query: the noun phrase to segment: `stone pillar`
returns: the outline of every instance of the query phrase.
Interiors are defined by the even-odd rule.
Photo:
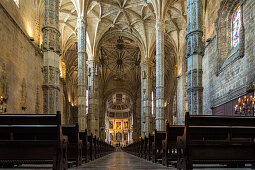
[[[99,104],[98,106],[99,99],[99,95],[98,82],[99,84],[98,77],[98,72],[97,67],[98,69],[97,62],[94,60],[89,60],[88,63],[89,72],[88,73],[88,81],[89,99],[89,113],[88,117],[89,125],[89,129],[88,127],[89,132],[98,137],[99,137]]]
[[[141,133],[141,137],[148,137],[151,132],[152,127],[151,126],[152,117],[151,110],[151,101],[152,83],[150,73],[150,66],[148,62],[149,61],[143,61],[145,62],[141,63],[141,96],[141,117],[142,121],[141,122],[141,126],[143,127]]]
[[[187,42],[186,56],[187,62],[187,85],[188,107],[188,111],[193,115],[202,115],[203,101],[202,73],[203,73],[202,68],[202,58],[204,54],[204,48],[202,40],[203,35],[202,26],[202,19],[203,9],[202,0],[188,0],[187,3],[187,34],[186,38]]]
[[[165,122],[164,103],[164,39],[165,25],[164,20],[158,19],[156,21],[156,127],[157,131],[164,131],[165,129]]]
[[[43,26],[42,30],[43,34],[43,45],[42,43],[43,59],[44,60],[42,69],[43,75],[43,87],[42,85],[43,93],[43,113],[56,113],[59,109],[59,94],[60,90],[59,83],[60,72],[59,67],[59,60],[60,50],[59,39],[60,35],[59,28],[59,0],[44,0],[43,18]]]
[[[79,17],[77,20],[78,40],[78,120],[75,121],[78,121],[80,130],[84,130],[87,129],[87,124],[86,105],[86,88],[87,84],[86,69],[87,71],[86,64],[86,57],[87,59],[86,52],[86,21],[84,17]]]

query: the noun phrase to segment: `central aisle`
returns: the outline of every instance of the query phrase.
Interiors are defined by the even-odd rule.
[[[167,168],[159,164],[155,164],[151,162],[149,162],[143,159],[139,158],[127,153],[123,152],[113,152],[112,154],[105,156],[96,160],[82,165],[81,167],[72,169],[95,169],[102,170],[106,169],[113,170],[133,170],[137,169],[141,170],[152,169],[170,169],[172,168]]]

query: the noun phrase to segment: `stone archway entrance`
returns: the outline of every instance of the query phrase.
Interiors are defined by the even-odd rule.
[[[108,97],[106,102],[105,119],[106,143],[107,142],[115,146],[124,146],[133,142],[132,134],[133,130],[133,104],[130,97],[125,93],[123,92],[115,92]]]

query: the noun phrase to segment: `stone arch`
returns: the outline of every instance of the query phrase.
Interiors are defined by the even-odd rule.
[[[106,93],[105,94],[103,100],[105,103],[107,99],[110,95],[111,95],[117,92],[121,92],[127,94],[132,100],[133,103],[135,99],[135,98],[131,92],[129,90],[121,88],[115,88],[110,90]]]

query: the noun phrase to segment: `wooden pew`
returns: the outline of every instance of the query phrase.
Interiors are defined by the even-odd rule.
[[[88,138],[89,147],[88,145],[89,150],[88,148],[89,157],[90,162],[91,161],[95,160],[95,153],[94,138],[92,132],[91,134],[87,136]]]
[[[60,112],[57,112],[57,114],[22,114],[14,113],[4,114],[0,114],[0,125],[61,125],[61,117]]]
[[[82,163],[82,149],[83,145],[82,144],[82,140],[80,140],[79,131],[79,126],[77,122],[76,125],[66,125],[62,127],[63,135],[68,136],[68,146],[67,155],[68,161],[75,161],[76,165],[76,167],[80,166]],[[86,147],[85,145],[84,147]]]
[[[175,164],[177,160],[177,138],[178,136],[182,136],[184,131],[184,126],[172,125],[167,124],[166,127],[166,136],[165,140],[162,141],[162,146],[163,150],[162,157],[162,164],[166,166],[168,166],[170,162],[174,161]]]
[[[185,117],[185,124],[184,135],[177,137],[177,156],[178,154],[177,167],[179,169],[192,169],[194,164],[222,164],[239,167],[245,165],[245,163],[251,163],[254,167],[255,159],[255,154],[254,150],[255,144],[254,140],[255,138],[255,117],[235,117],[223,116],[219,117],[215,116],[191,116],[187,113]]]
[[[114,151],[114,147],[107,143],[99,139],[95,136],[92,135],[94,134],[87,135],[87,130],[83,131],[85,132],[79,132],[80,138],[81,139],[83,144],[82,151],[82,157],[84,162],[87,162],[92,161],[96,159],[106,155]]]
[[[68,138],[62,134],[61,117],[60,112],[57,112],[57,114],[49,114],[45,115],[33,114],[1,114],[0,117],[0,166],[11,165],[23,164],[44,163],[53,163],[53,169],[60,170],[67,169],[67,148]]]
[[[90,158],[89,152],[90,146],[88,141],[87,130],[83,131],[85,132],[79,132],[80,138],[82,141],[82,146],[83,144],[82,151],[82,158],[83,162],[87,163],[87,161],[88,163],[90,159],[89,156]]]
[[[139,147],[138,152],[138,156],[141,157],[142,157],[143,149],[144,144],[144,140],[142,137],[139,141],[139,144],[138,149]]]
[[[142,153],[141,157],[145,159],[147,158],[147,154],[146,149],[147,151],[148,138],[146,137],[144,137],[144,142],[142,146]]]
[[[99,140],[98,139],[95,135],[93,138],[94,145],[95,155],[95,159],[98,159],[100,156],[99,152],[100,152]]]
[[[166,132],[164,131],[159,131],[155,130],[154,140],[152,144],[152,162],[156,163],[157,161],[161,161],[162,159],[162,142],[165,138],[166,136]]]
[[[152,144],[154,140],[154,135],[153,134],[149,134],[148,141],[146,149],[146,159],[150,161],[151,159],[152,161]]]
[[[137,141],[133,142],[134,143],[128,145],[124,147],[123,148],[124,151],[134,155],[136,156],[137,152],[137,150],[139,143],[140,142]]]

